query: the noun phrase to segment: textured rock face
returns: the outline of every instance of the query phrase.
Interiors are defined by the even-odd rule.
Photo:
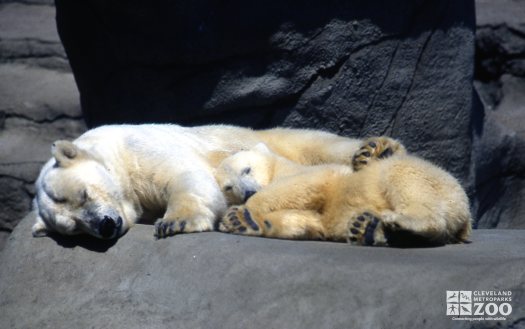
[[[32,1],[33,5],[17,3],[0,3],[0,232],[0,251],[8,235],[23,216],[29,211],[33,190],[33,183],[42,165],[50,157],[50,145],[54,140],[68,138],[75,138],[86,129],[82,119],[79,103],[79,95],[57,32],[54,20],[55,8],[48,5],[36,5],[46,1]]]
[[[349,136],[362,136],[385,133],[401,139],[409,148],[445,166],[466,182],[469,170],[471,136],[470,132],[474,39],[474,1],[380,1],[358,2],[326,1],[306,4],[302,1],[283,1],[247,3],[243,1],[210,1],[172,2],[161,7],[89,1],[75,2],[57,0],[58,28],[78,83],[85,117],[90,126],[114,122],[170,121],[185,124],[217,123],[224,122],[261,128],[277,125],[318,128]]]
[[[189,234],[158,241],[152,239],[152,226],[138,225],[113,245],[87,239],[68,239],[32,238],[29,233],[34,216],[29,216],[17,226],[0,258],[0,316],[3,326],[13,328],[318,328],[522,328],[525,317],[525,282],[524,261],[525,236],[517,230],[479,230],[474,232],[473,244],[424,249],[405,249],[357,247],[337,243],[309,241],[291,241],[241,237],[218,233]],[[513,312],[503,321],[453,321],[446,314],[446,290],[511,290]]]
[[[476,149],[473,166],[476,173],[475,186],[476,195],[475,202],[476,216],[478,220],[478,227],[525,228],[525,165],[525,1],[477,1],[476,66],[475,85],[485,109],[482,128],[477,133],[474,145]]]

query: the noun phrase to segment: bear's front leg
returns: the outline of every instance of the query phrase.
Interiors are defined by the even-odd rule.
[[[230,207],[223,218],[219,222],[218,228],[220,232],[246,235],[285,239],[317,239],[325,240],[325,231],[321,222],[321,216],[318,212],[311,210],[283,209],[268,213],[260,214],[246,205]]]
[[[264,226],[264,220],[261,224],[261,220],[252,216],[251,212],[244,206],[233,206],[228,209],[222,219],[219,221],[218,226],[219,231],[227,233],[241,234],[246,235],[259,236],[263,235]]]
[[[163,238],[180,233],[186,233],[208,231],[212,231],[217,211],[213,211],[200,196],[189,193],[180,192],[171,196],[168,205],[167,210],[162,218],[156,221],[154,235],[158,239]]]
[[[395,154],[398,155],[406,154],[406,149],[401,143],[389,137],[382,136],[380,137],[372,137],[365,140],[362,145],[352,158],[352,166],[354,171],[358,171],[374,161],[380,160],[391,156]]]

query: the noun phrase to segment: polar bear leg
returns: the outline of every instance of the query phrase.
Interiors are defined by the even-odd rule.
[[[440,245],[445,244],[450,241],[447,232],[447,226],[445,218],[437,214],[423,205],[415,203],[395,212],[386,211],[382,214],[382,218],[385,234],[389,245],[394,246]]]
[[[406,154],[406,149],[401,143],[391,138],[383,136],[378,137],[372,137],[363,141],[362,145],[352,158],[352,166],[354,171],[358,171],[372,162],[389,157],[395,154],[398,155]]]
[[[162,218],[157,220],[155,224],[155,230],[154,235],[158,238],[162,238],[180,233],[188,232],[195,232],[208,231],[212,230],[215,215],[204,203],[199,196],[188,193],[178,193],[171,196],[167,210]]]
[[[214,223],[217,218],[223,214],[226,208],[226,202],[218,186],[212,176],[208,177],[205,173],[198,174],[194,172],[190,172],[183,175],[179,175],[173,182],[171,186],[166,187],[168,200],[166,212],[162,218],[156,221],[154,235],[158,238],[162,238],[181,233],[186,233],[208,231],[213,230]]]
[[[347,223],[343,236],[345,237],[347,242],[355,245],[378,246],[386,246],[387,244],[383,229],[383,223],[379,215],[369,211],[362,212],[356,211],[353,216],[351,216]]]
[[[280,210],[263,214],[251,211],[248,206],[236,206],[230,208],[219,224],[219,230],[223,232],[246,235],[259,236],[288,239],[324,239],[325,234],[321,221],[321,216],[318,212],[310,210],[296,210],[294,209]]]
[[[300,239],[309,238],[320,238],[324,236],[319,209],[323,209],[327,194],[325,190],[326,180],[334,174],[328,174],[323,170],[308,172],[279,180],[269,185],[256,193],[241,207],[233,207],[229,209],[219,225],[219,230],[226,232],[282,238]]]
[[[347,241],[355,245],[384,246],[410,247],[440,245],[447,243],[448,240],[445,220],[420,208],[418,204],[403,210],[403,212],[382,211],[381,213],[376,213],[369,211],[361,212],[357,212],[349,219],[346,233]]]

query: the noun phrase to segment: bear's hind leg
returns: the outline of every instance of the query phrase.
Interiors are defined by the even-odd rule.
[[[383,215],[383,227],[385,236],[390,246],[405,247],[434,246],[444,245],[450,241],[447,233],[445,220],[438,215],[429,213],[423,209],[405,209],[400,212],[386,212]]]
[[[385,237],[383,232],[382,221],[380,217],[369,212],[364,212],[362,213],[358,213],[354,216],[351,216],[347,224],[346,230],[344,234],[347,242],[355,245],[378,246],[383,246],[387,245]]]
[[[355,172],[360,170],[369,164],[375,161],[390,157],[395,154],[406,154],[406,149],[401,143],[389,137],[382,136],[380,137],[372,137],[365,140],[359,150],[352,156],[352,166]]]

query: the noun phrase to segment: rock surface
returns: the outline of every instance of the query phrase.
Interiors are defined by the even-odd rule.
[[[89,126],[119,122],[169,121],[184,124],[218,123],[225,122],[261,128],[277,125],[318,128],[349,136],[388,134],[401,139],[412,150],[445,166],[466,183],[469,172],[471,136],[470,131],[474,45],[474,1],[408,0],[393,2],[376,1],[364,2],[325,1],[321,2],[281,1],[248,3],[238,0],[225,3],[220,1],[174,2],[161,6],[127,5],[89,1],[76,2],[56,0],[58,28],[79,87],[83,112]]]
[[[53,6],[43,5],[46,1],[32,1],[33,5],[18,3],[0,3],[0,232],[0,251],[9,233],[29,210],[33,194],[33,184],[43,163],[50,157],[50,144],[57,139],[74,138],[86,130],[80,109],[79,95],[57,32],[54,18],[55,10]]]
[[[29,231],[34,217],[30,215],[17,226],[0,258],[0,316],[4,327],[21,328],[319,328],[520,328],[525,324],[525,234],[518,230],[475,230],[472,244],[423,249],[405,249],[358,247],[329,242],[273,240],[214,233],[187,234],[157,241],[152,238],[152,226],[138,225],[114,244],[87,239],[32,238]],[[453,321],[446,314],[446,290],[499,290],[512,292],[512,314],[504,321],[483,321],[476,324],[468,321]]]
[[[504,0],[496,1],[478,0],[476,4],[477,28],[476,38],[475,85],[484,107],[484,117],[479,118],[483,123],[475,134],[474,145],[473,169],[476,174],[474,186],[474,206],[478,227],[488,228],[492,227],[505,228],[525,228],[525,164],[525,1]]]

